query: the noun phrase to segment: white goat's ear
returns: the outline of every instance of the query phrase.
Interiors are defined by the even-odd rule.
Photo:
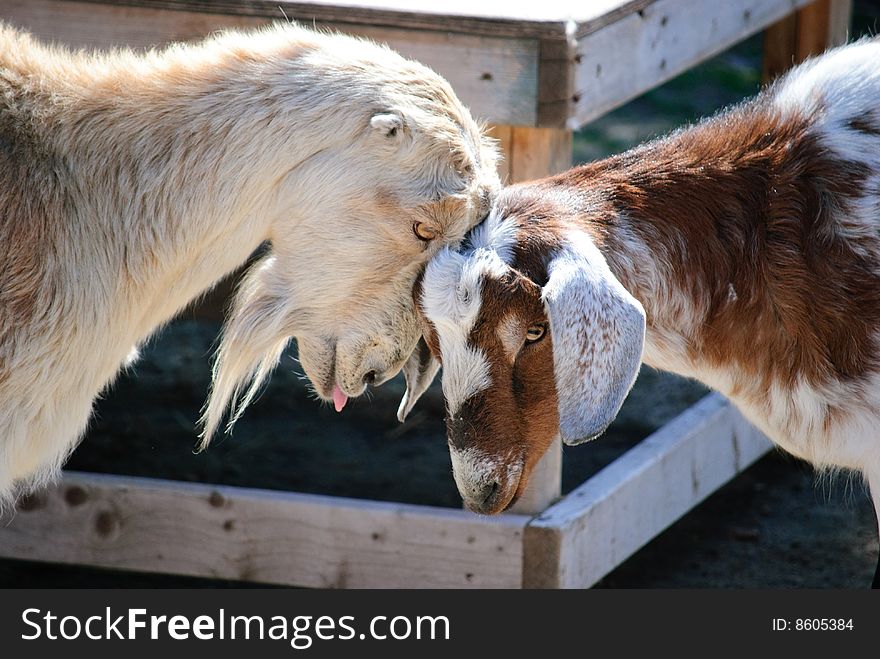
[[[420,338],[417,346],[403,367],[407,388],[399,406],[397,414],[399,421],[403,422],[417,401],[430,385],[440,368],[440,364],[433,356],[424,338]]]
[[[585,234],[576,232],[568,236],[569,242],[548,266],[549,279],[543,290],[543,299],[550,323],[553,345],[554,374],[558,401],[561,437],[566,444],[574,445],[593,438],[602,433],[616,416],[638,373],[643,350],[645,331],[645,313],[643,307],[623,286],[610,270],[602,254]]]
[[[370,122],[372,128],[380,132],[386,137],[395,137],[401,132],[405,124],[403,116],[395,112],[389,112],[385,113],[378,113],[372,116]]]

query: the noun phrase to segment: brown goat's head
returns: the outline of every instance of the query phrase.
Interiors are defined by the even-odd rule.
[[[533,468],[559,433],[567,444],[576,444],[599,435],[615,417],[637,374],[644,340],[645,318],[641,305],[619,283],[589,236],[573,227],[543,225],[509,212],[501,199],[487,220],[473,231],[461,252],[445,249],[430,262],[414,293],[422,317],[426,348],[442,363],[448,439],[456,483],[467,507],[477,512],[492,514],[505,510],[523,493]]]

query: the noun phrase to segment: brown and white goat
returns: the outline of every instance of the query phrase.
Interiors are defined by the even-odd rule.
[[[866,476],[880,511],[880,57],[880,40],[842,47],[802,65],[754,99],[703,122],[614,157],[532,183],[510,187],[500,194],[487,221],[475,229],[461,252],[445,250],[432,260],[416,289],[431,352],[442,361],[450,446],[456,482],[466,505],[477,511],[494,514],[508,507],[525,488],[530,472],[558,432],[571,445],[599,435],[617,414],[642,362],[694,378],[724,393],[778,445],[822,468],[846,468]]]
[[[430,256],[443,245],[456,243],[486,212],[498,183],[494,151],[443,77],[370,41],[283,25],[247,33],[225,32],[200,43],[147,52],[75,53],[37,43],[27,35],[0,24],[0,505],[18,489],[51,477],[80,437],[95,399],[140,342],[244,260],[264,241],[271,241],[270,253],[250,270],[231,307],[218,353],[211,396],[206,408],[204,440],[209,439],[231,404],[233,421],[274,366],[290,337],[297,337],[302,365],[320,397],[338,404],[397,373],[413,352],[421,335],[411,295],[414,280]]]

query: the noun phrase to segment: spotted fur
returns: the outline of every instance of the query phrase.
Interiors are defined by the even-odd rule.
[[[497,198],[492,215],[517,236],[504,272],[487,273],[482,282],[482,305],[473,328],[488,325],[492,332],[468,331],[468,346],[486,353],[493,385],[464,403],[449,436],[468,430],[466,445],[496,459],[526,464],[520,483],[560,429],[597,414],[597,403],[591,395],[606,379],[592,339],[605,332],[627,355],[614,357],[621,366],[638,350],[646,363],[700,380],[725,394],[777,444],[819,467],[854,469],[868,478],[876,504],[880,504],[880,152],[880,40],[865,40],[828,53],[797,68],[754,99],[700,123],[617,156],[532,183],[510,187]],[[608,279],[585,283],[565,304],[584,314],[578,342],[559,343],[568,330],[557,326],[546,292],[557,260],[574,251],[589,253],[585,240],[600,254],[612,278],[644,308],[646,327],[643,347],[635,334],[622,335],[600,298]],[[550,322],[544,346],[524,343],[511,368],[508,351],[498,348],[497,322],[511,326],[511,314],[529,322]],[[581,382],[589,385],[577,404],[565,405],[574,384],[558,376],[561,360],[579,360],[584,370]],[[439,333],[439,359],[443,359],[444,326],[434,308],[423,306],[426,331]],[[486,512],[498,512],[512,500],[493,499],[490,505],[472,504]],[[584,273],[593,268],[588,258],[579,268]],[[423,288],[433,287],[430,267]]]

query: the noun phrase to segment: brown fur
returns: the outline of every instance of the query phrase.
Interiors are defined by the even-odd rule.
[[[735,373],[733,394],[763,405],[771,385],[793,388],[801,382],[817,388],[836,381],[857,384],[880,369],[874,337],[880,325],[880,285],[877,237],[850,223],[847,213],[863,194],[869,172],[864,165],[834,157],[818,140],[807,119],[784,118],[760,99],[729,113],[615,157],[576,168],[559,175],[505,190],[495,204],[499,216],[519,227],[507,278],[483,280],[482,307],[469,344],[486,352],[494,385],[466,402],[459,419],[450,426],[450,442],[477,446],[490,456],[525,456],[525,469],[515,492],[520,493],[534,465],[550,444],[559,427],[552,364],[552,336],[525,347],[512,365],[495,330],[500,319],[511,313],[523,319],[522,326],[548,321],[541,303],[541,287],[547,282],[547,266],[570,228],[585,231],[604,254],[614,274],[646,308],[649,332],[684,337],[686,357],[695,368],[723,369]],[[875,126],[863,118],[849,123],[852,130],[872,132]],[[824,421],[825,431],[834,423],[839,411],[829,404]],[[682,299],[688,304],[694,327],[684,325]],[[500,498],[495,513],[515,499]],[[429,340],[433,353],[439,357],[437,341]]]
[[[838,160],[825,152],[803,122],[784,121],[759,104],[725,118],[722,131],[714,121],[624,155],[570,171],[547,184],[602,190],[617,211],[612,217],[631,217],[631,228],[643,241],[663,251],[675,289],[693,292],[703,321],[689,343],[690,358],[719,367],[735,364],[746,377],[759,377],[765,386],[777,379],[791,386],[799,377],[814,385],[834,378],[855,378],[878,369],[873,334],[880,325],[880,288],[875,261],[864,254],[875,248],[847,238],[843,215],[851,201],[863,194],[862,185],[868,173],[860,164]],[[606,224],[598,234],[609,236],[604,248],[614,269],[614,224]],[[647,290],[637,298],[643,300],[654,322],[661,322]],[[580,219],[588,228],[598,221],[591,213]],[[632,273],[620,272],[621,281],[634,283]],[[730,284],[737,298],[731,301]]]

